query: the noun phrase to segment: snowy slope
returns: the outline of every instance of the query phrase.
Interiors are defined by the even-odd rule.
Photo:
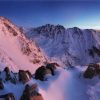
[[[8,66],[14,71],[18,71],[19,69],[23,69],[27,70],[27,69],[31,71],[33,73],[37,67],[44,63],[46,60],[44,54],[41,50],[36,44],[35,42],[32,42],[27,39],[22,33],[20,29],[7,19],[3,17],[0,17],[0,69],[2,69],[6,66]]]
[[[33,84],[34,82],[38,83],[39,87],[39,92],[43,95],[44,99],[45,100],[100,100],[100,90],[99,85],[100,87],[100,82],[98,77],[94,77],[91,81],[91,79],[87,79],[83,78],[83,72],[86,70],[87,66],[77,66],[74,68],[70,69],[66,70],[68,69],[57,68],[56,73],[56,75],[54,76],[48,76],[48,81],[43,82],[39,81],[33,80]],[[32,84],[32,79],[31,82]]]
[[[94,52],[94,56],[90,54],[90,51],[88,50],[92,50],[93,46],[100,50],[100,31],[98,31],[90,29],[85,29],[83,30],[76,27],[72,28],[65,29],[63,26],[59,25],[53,26],[55,25],[46,24],[48,25],[46,25],[31,29],[26,32],[26,36],[36,41],[43,50],[47,53],[49,57],[58,59],[60,61],[66,65],[66,66],[73,65],[84,65],[90,63],[96,63],[100,61],[100,55],[99,55],[95,53]]]

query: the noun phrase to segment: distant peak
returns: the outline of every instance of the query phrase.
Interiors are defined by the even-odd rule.
[[[35,29],[39,28],[37,29],[42,28],[42,29],[45,28],[54,28],[52,29],[56,28],[61,29],[65,29],[65,27],[61,25],[57,24],[59,25],[48,24],[47,24],[40,26],[35,28]]]

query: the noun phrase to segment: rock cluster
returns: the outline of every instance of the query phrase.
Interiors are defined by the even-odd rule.
[[[49,74],[54,75],[55,73],[56,66],[60,66],[58,64],[54,63],[49,63],[45,66],[42,66],[37,69],[35,73],[35,79],[40,79],[38,80],[44,81],[45,79],[46,74]]]

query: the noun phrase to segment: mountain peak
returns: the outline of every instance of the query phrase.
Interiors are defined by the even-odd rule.
[[[30,31],[29,29],[30,33],[35,33],[33,32],[40,34],[41,34],[47,37],[51,37],[52,38],[53,36],[53,39],[56,35],[61,34],[65,32],[65,28],[61,25],[58,24],[58,25],[47,24],[36,28],[32,28]]]
[[[8,19],[5,17],[0,16],[0,31],[2,31],[2,33],[9,34],[13,35],[14,36],[18,36],[16,35],[21,34],[20,29],[15,25]]]

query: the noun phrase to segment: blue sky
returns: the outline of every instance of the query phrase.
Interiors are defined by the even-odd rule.
[[[93,1],[87,0],[73,0],[61,1],[57,0],[53,1],[45,0],[46,1],[41,0],[35,1],[36,0],[30,1],[25,0],[21,1],[22,0],[18,1],[14,0],[15,1],[9,1],[5,0],[7,1],[0,1],[0,15],[8,18],[14,22],[16,24],[20,26],[30,27],[34,27],[50,23],[51,24],[59,24],[63,25],[67,28],[77,26],[75,27],[86,28],[93,28],[100,29],[100,1],[98,0],[99,1],[91,0]]]

